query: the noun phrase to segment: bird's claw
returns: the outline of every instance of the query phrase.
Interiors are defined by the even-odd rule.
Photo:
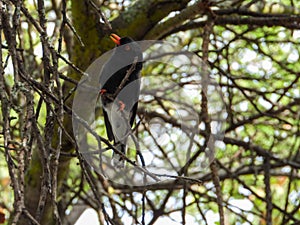
[[[106,93],[108,91],[105,89],[101,89],[100,91],[100,95],[102,95]]]
[[[119,101],[119,111],[123,111],[125,107],[125,104],[121,101]]]

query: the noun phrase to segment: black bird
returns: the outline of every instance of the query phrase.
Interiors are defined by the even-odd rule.
[[[140,79],[139,81],[140,73],[143,65],[142,61],[143,59],[141,47],[129,37],[120,38],[117,34],[113,34],[109,37],[118,45],[113,51],[112,55],[103,68],[100,75],[100,86],[101,88],[100,93],[105,124],[108,138],[110,141],[114,141],[114,147],[121,152],[125,154],[126,152],[126,148],[127,138],[130,132],[135,119],[140,91]],[[122,157],[114,152],[113,157],[113,165],[120,167],[124,167],[124,161]]]

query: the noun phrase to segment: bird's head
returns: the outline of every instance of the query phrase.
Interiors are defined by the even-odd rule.
[[[123,45],[133,42],[133,39],[129,37],[122,37],[122,38],[115,34],[111,34],[110,37],[113,42],[117,44],[117,46]]]
[[[142,52],[140,47],[132,38],[128,37],[119,37],[119,36],[115,34],[111,34],[110,37],[115,44],[119,47],[119,53],[122,53],[127,55],[128,57],[133,56],[133,57],[138,56],[139,60],[142,60]]]

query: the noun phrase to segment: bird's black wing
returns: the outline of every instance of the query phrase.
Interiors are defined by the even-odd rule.
[[[119,86],[123,80],[128,71],[131,67],[130,61],[128,61],[131,57],[127,57],[128,52],[115,51],[110,58],[104,66],[101,72],[99,81],[101,85],[101,89],[105,89],[108,93],[113,94]],[[138,100],[140,92],[140,86],[139,75],[142,68],[142,62],[138,62],[135,67],[134,71],[130,75],[128,80],[117,97],[116,100],[123,102],[125,106],[124,110],[129,113],[128,122],[132,128],[134,122],[137,110],[138,104]],[[105,107],[112,103],[112,100],[106,99],[104,94],[101,98],[103,106],[103,112],[107,135],[108,138],[111,142],[112,140],[117,141],[114,132],[116,132],[114,127],[111,123],[110,118],[107,111],[106,111]],[[107,108],[107,110],[111,110],[111,108]]]
[[[109,140],[110,141],[114,140],[113,130],[111,124],[109,120],[108,115],[104,108],[102,108],[104,117],[105,126],[106,128],[107,136]]]
[[[99,81],[100,85],[100,89],[105,89],[109,92],[111,88],[110,89],[111,82],[112,84],[111,80],[114,75],[115,72],[114,69],[115,66],[111,55],[110,58],[103,67],[100,73]],[[109,140],[110,141],[115,140],[113,132],[113,129],[111,124],[107,113],[105,109],[105,105],[110,102],[110,101],[105,98],[105,96],[101,96],[102,108],[104,119],[106,130],[107,136]]]
[[[131,111],[130,122],[130,126],[132,127],[134,122],[137,111],[138,106],[138,102],[136,102],[133,107]]]

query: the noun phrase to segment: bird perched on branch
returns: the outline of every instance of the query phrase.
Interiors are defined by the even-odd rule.
[[[113,165],[120,167],[124,167],[124,159],[120,153],[125,154],[127,146],[126,145],[128,136],[129,136],[135,118],[138,105],[138,100],[140,92],[140,72],[142,68],[142,62],[143,58],[140,46],[129,37],[122,37],[122,38],[115,34],[111,34],[110,38],[115,42],[117,46],[113,51],[112,55],[105,65],[104,65],[100,75],[100,86],[101,88],[100,93],[104,118],[108,139],[114,142]]]

